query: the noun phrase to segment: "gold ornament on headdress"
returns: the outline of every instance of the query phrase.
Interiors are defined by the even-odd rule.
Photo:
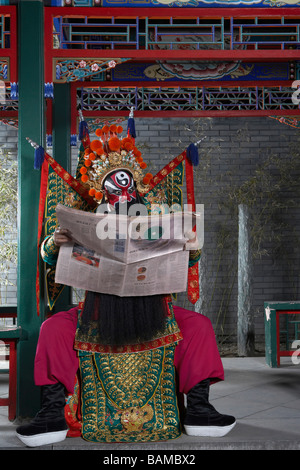
[[[84,165],[80,168],[81,178],[83,185],[89,188],[89,194],[100,203],[103,197],[103,183],[105,178],[111,173],[117,169],[130,171],[134,179],[139,193],[144,194],[149,190],[149,183],[152,178],[152,173],[143,174],[148,165],[144,162],[140,151],[136,148],[134,140],[130,135],[122,139],[120,135],[123,131],[122,126],[113,125],[109,126],[105,125],[95,131],[96,136],[100,138],[91,141],[89,147],[85,149],[84,160]]]

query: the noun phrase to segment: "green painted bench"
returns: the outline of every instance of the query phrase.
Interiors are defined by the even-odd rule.
[[[291,348],[293,342],[298,340],[298,326],[300,323],[300,301],[287,301],[279,302],[272,301],[264,303],[265,342],[265,355],[267,364],[271,367],[280,367],[280,357],[286,357],[295,355],[295,349]],[[285,339],[285,349],[281,349],[281,342],[283,336]]]

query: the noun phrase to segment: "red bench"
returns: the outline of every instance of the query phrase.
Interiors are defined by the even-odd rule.
[[[0,398],[0,406],[8,406],[8,417],[10,421],[14,420],[16,416],[16,403],[17,381],[17,353],[16,349],[17,343],[21,335],[21,328],[16,326],[12,326],[10,327],[0,327],[0,342],[3,342],[5,345],[9,345],[9,385],[8,398]],[[1,317],[4,316],[0,314]]]

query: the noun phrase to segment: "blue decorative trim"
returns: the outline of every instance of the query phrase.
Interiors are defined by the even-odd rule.
[[[117,64],[130,60],[130,58],[104,59],[99,59],[58,59],[55,67],[56,71],[56,81],[70,82],[85,79],[99,73],[113,69]]]
[[[8,66],[6,63],[3,67],[2,74],[3,72],[3,79],[6,80],[8,76]]]
[[[18,83],[14,82],[11,82],[10,87],[11,85],[11,99],[14,100],[18,100],[19,97],[18,92]]]
[[[243,111],[267,111],[274,115],[277,110],[296,110],[291,100],[292,92],[291,88],[278,85],[271,86],[241,86],[237,85],[225,87],[221,83],[217,86],[199,86],[192,88],[177,87],[160,88],[158,84],[157,88],[147,86],[140,88],[120,87],[116,88],[102,87],[98,89],[82,89],[81,97],[82,112],[89,111],[100,114],[102,109],[113,111],[124,111],[133,106],[140,111],[174,111],[175,107],[179,111],[230,111],[234,110]]]
[[[300,0],[296,3],[289,3],[289,0],[200,0],[202,1],[194,0],[119,0],[102,0],[102,7],[120,7],[133,8],[138,7],[163,8],[167,7],[176,8],[207,8],[215,6],[219,6],[231,8],[233,7],[246,8],[253,6],[262,8],[277,7],[294,7],[300,4]]]
[[[61,69],[60,65],[56,65],[55,70],[56,74],[55,76],[56,80],[59,80],[61,77]]]
[[[45,98],[49,98],[53,99],[54,98],[54,94],[53,83],[49,82],[46,82],[44,86],[44,96]]]
[[[70,145],[73,146],[77,146],[77,134],[71,134],[70,139]]]
[[[300,4],[300,0],[296,3],[292,3],[288,0],[72,0],[72,3],[68,3],[63,0],[51,0],[51,6],[58,7],[85,7],[85,8],[101,6],[106,7],[124,7],[128,8],[143,7],[160,8],[158,7],[187,8],[203,8],[218,5],[230,8],[238,6],[239,7],[249,7],[253,6],[262,8],[277,7],[294,7]],[[8,0],[0,0],[0,5],[7,5],[11,2]]]
[[[53,143],[53,141],[52,134],[47,134],[46,137],[46,143],[47,147],[52,147]]]

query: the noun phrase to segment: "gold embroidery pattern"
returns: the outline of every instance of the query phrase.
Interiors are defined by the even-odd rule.
[[[45,232],[46,238],[42,244],[41,251],[42,259],[48,264],[46,271],[46,286],[49,306],[51,311],[52,310],[58,297],[64,288],[64,285],[56,284],[55,281],[55,269],[56,257],[58,253],[58,249],[54,244],[52,235],[57,227],[56,208],[57,204],[60,203],[70,207],[75,207],[82,210],[91,210],[87,202],[77,193],[53,170],[49,168],[47,195],[45,207]]]
[[[137,431],[142,431],[143,425],[152,419],[154,413],[152,408],[150,405],[146,405],[143,409],[137,407],[129,408],[120,413],[121,415],[121,422],[124,429],[128,432]]]
[[[156,186],[145,195],[144,195],[143,199],[147,206],[150,213],[150,208],[155,211],[156,205],[161,206],[159,210],[163,210],[163,204],[167,204],[169,207],[175,205],[175,204],[182,207],[183,201],[182,187],[183,183],[184,173],[184,168],[182,163],[181,163],[176,167],[169,173],[165,172],[164,175],[165,176],[163,180],[159,182]]]
[[[84,355],[80,356],[80,360],[82,379],[82,437],[88,441],[99,442],[141,442],[167,440],[179,437],[181,433],[175,388],[175,381],[173,360],[174,356],[174,345],[157,350],[135,353],[126,356],[109,354]],[[126,368],[122,373],[122,367]]]
[[[199,261],[201,254],[202,250],[200,249],[196,250],[191,250],[189,256],[190,262],[195,262]],[[193,272],[193,270],[190,271]]]
[[[161,366],[164,354],[164,349],[155,349],[153,352],[147,351],[142,354],[122,354],[124,355],[105,354],[101,355],[101,360],[98,361],[99,355],[96,356],[96,362],[98,370],[98,375],[110,400],[115,403],[118,408],[123,410],[130,407],[141,407],[145,406],[157,388],[160,380]]]
[[[58,255],[59,249],[55,244],[53,238],[53,236],[48,236],[43,242],[41,246],[41,253],[43,260],[47,259],[47,257],[51,257],[56,256]]]

